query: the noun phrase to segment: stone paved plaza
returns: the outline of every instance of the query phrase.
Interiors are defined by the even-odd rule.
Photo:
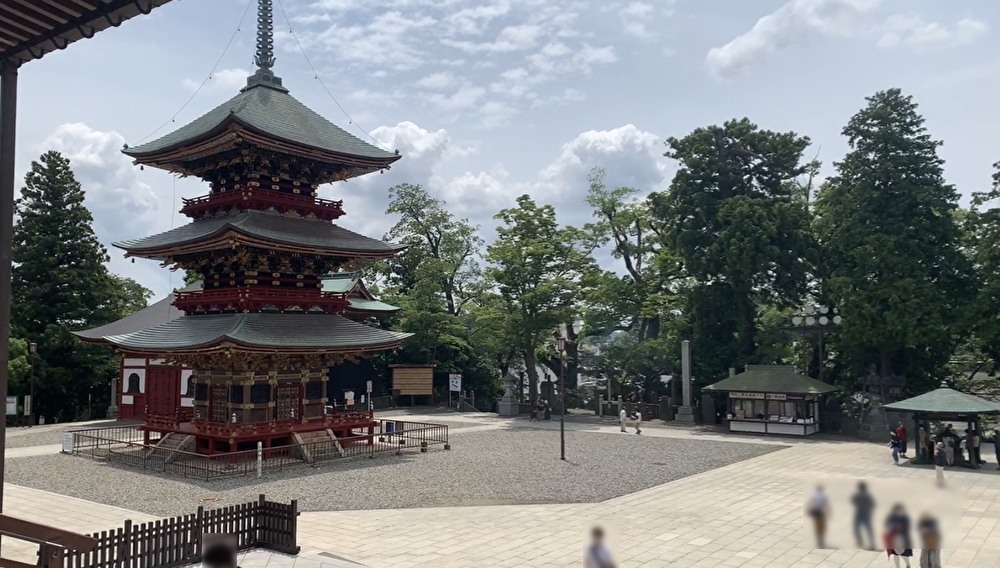
[[[722,451],[712,442],[758,443],[781,448],[643,490],[592,503],[448,507],[305,512],[300,518],[301,556],[294,558],[257,552],[246,555],[242,568],[340,568],[363,565],[372,568],[506,566],[562,567],[581,566],[588,529],[596,523],[606,527],[617,560],[622,567],[749,567],[859,568],[889,565],[884,552],[852,550],[846,540],[832,541],[830,550],[815,550],[802,514],[807,490],[815,484],[852,484],[861,478],[879,482],[910,482],[915,499],[922,492],[934,494],[933,470],[911,466],[893,467],[883,445],[828,439],[802,441],[725,435],[647,424],[641,437],[617,432],[615,424],[568,423],[578,444],[595,437],[640,439],[652,446],[660,437],[701,442],[705,453]],[[960,518],[944,526],[946,568],[1000,567],[1000,474],[992,460],[992,447],[986,446],[983,454],[992,462],[979,471],[948,470],[948,481]],[[79,531],[107,529],[129,518],[139,522],[153,517],[146,514],[7,484],[4,512]],[[558,440],[558,422],[536,424],[484,416],[448,416],[468,426],[454,430],[452,441],[457,447],[468,433],[521,428],[543,428]],[[7,464],[57,450],[42,438],[39,446],[21,446]],[[847,528],[850,512],[835,503],[831,529]],[[645,461],[640,447],[633,459]],[[254,486],[246,486],[246,495],[256,494]],[[418,420],[435,420],[434,416],[413,416]],[[456,459],[455,469],[469,467]],[[689,460],[708,459],[695,453]]]

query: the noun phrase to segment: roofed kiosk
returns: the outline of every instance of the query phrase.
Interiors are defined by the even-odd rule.
[[[744,372],[707,386],[702,390],[726,393],[728,400],[727,420],[731,432],[744,432],[803,436],[819,433],[819,398],[823,395],[836,391],[837,387],[799,373],[793,366],[773,365],[747,365]]]
[[[154,377],[130,373],[122,404],[145,402],[145,432],[191,437],[193,447],[204,453],[231,452],[248,447],[282,445],[307,432],[344,440],[375,424],[370,409],[355,410],[351,403],[340,409],[329,408],[336,397],[328,369],[340,363],[395,348],[410,335],[370,326],[359,321],[367,316],[396,310],[376,300],[354,276],[328,276],[348,269],[353,262],[388,258],[404,248],[354,233],[333,223],[344,214],[342,202],[318,198],[318,186],[385,169],[401,157],[349,134],[295,100],[274,72],[272,0],[258,0],[257,68],[238,95],[198,119],[159,140],[123,150],[138,163],[204,179],[211,188],[207,196],[184,200],[181,212],[192,219],[188,224],[157,235],[115,243],[129,256],[157,260],[170,267],[199,275],[202,284],[176,292],[169,308],[156,303],[146,315],[80,334],[83,340],[109,343],[152,376],[159,361],[188,370],[191,385],[186,390],[189,406],[174,385],[153,397]]]

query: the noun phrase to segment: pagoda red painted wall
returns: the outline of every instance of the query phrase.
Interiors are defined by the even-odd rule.
[[[168,365],[162,360],[126,354],[121,358],[118,403],[120,420],[146,419],[147,413],[159,415],[173,415],[178,408],[185,409],[193,408],[193,389],[189,392],[187,382],[193,371],[180,366]]]

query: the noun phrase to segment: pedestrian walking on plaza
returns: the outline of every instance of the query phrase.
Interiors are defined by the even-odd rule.
[[[942,568],[941,557],[941,536],[939,526],[937,520],[925,512],[920,518],[917,525],[917,529],[921,539],[920,568]]]
[[[939,487],[943,487],[945,482],[944,469],[946,463],[945,446],[945,442],[939,442],[938,441],[934,458],[936,476],[936,480]]]
[[[636,412],[635,426],[636,432],[637,435],[641,434],[642,415],[640,411],[638,409]]]
[[[908,442],[906,429],[903,422],[899,422],[899,423],[895,431],[900,440],[900,455],[905,458],[907,451],[907,444]]]
[[[996,460],[998,465],[997,469],[1000,470],[1000,425],[994,429],[994,441],[993,441]]]
[[[620,430],[622,432],[627,432],[626,427],[627,415],[626,411],[623,406],[619,412]]]
[[[899,558],[903,558],[906,568],[911,567],[909,558],[913,555],[910,537],[910,518],[901,504],[895,504],[886,522],[885,546],[888,557],[892,559],[896,568],[900,568]]]
[[[598,527],[594,527],[591,532],[592,541],[585,551],[585,568],[616,568],[611,552],[605,541],[603,528]]]
[[[825,536],[827,523],[827,519],[830,513],[830,508],[828,499],[821,485],[816,487],[815,491],[810,498],[806,507],[806,514],[813,520],[815,536],[817,543],[817,548],[825,548]]]
[[[985,460],[982,459],[980,450],[981,444],[981,437],[980,432],[976,429],[974,427],[970,433],[972,444],[972,449],[970,453],[970,458],[973,463],[980,465],[985,464]]]
[[[891,450],[891,454],[893,461],[897,466],[900,465],[899,459],[900,455],[901,442],[898,433],[895,431],[890,430],[890,439],[889,446]]]
[[[944,452],[945,454],[946,464],[948,467],[952,467],[955,461],[955,457],[954,438],[950,436],[943,439],[945,445]]]
[[[852,497],[852,503],[854,507],[854,511],[853,528],[858,548],[866,548],[869,550],[875,550],[875,538],[872,523],[872,516],[875,506],[875,501],[868,489],[866,483],[862,481],[858,483],[858,488],[856,493]],[[868,547],[863,546],[862,535],[862,528],[868,539]]]
[[[930,454],[933,450],[933,445],[928,432],[923,426],[918,429],[918,457],[921,463],[929,463],[930,459]]]

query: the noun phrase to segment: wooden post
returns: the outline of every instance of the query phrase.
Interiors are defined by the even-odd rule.
[[[0,400],[6,401],[8,389],[8,372],[12,278],[12,250],[15,189],[15,179],[14,175],[18,73],[18,68],[12,61],[0,62]],[[4,479],[4,468],[6,419],[0,422],[0,480]],[[3,488],[0,482],[0,513],[3,509]]]

